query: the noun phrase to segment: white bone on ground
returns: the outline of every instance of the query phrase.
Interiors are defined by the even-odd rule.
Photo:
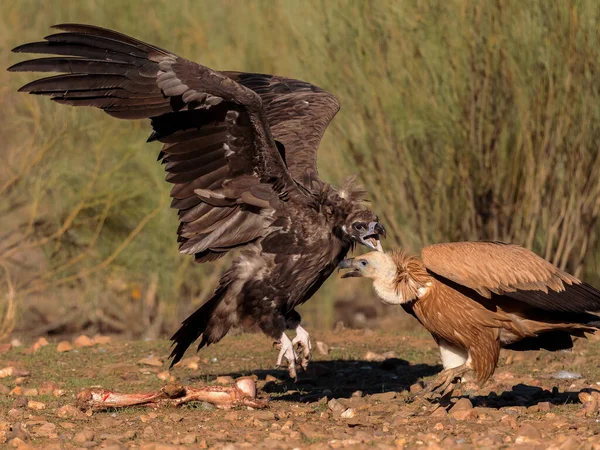
[[[256,385],[254,381],[250,378],[241,378],[236,381],[236,387],[242,391],[245,394],[254,399],[256,398]]]

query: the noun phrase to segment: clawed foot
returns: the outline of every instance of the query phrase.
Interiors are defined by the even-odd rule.
[[[309,333],[302,327],[299,324],[296,328],[296,337],[291,341],[298,355],[301,355],[301,357],[297,357],[296,363],[300,365],[305,371],[311,358],[311,354],[312,346]]]
[[[309,333],[299,325],[296,328],[296,337],[292,340],[283,332],[279,341],[273,344],[280,350],[277,361],[277,367],[282,367],[283,358],[287,359],[289,375],[293,379],[297,379],[297,374],[296,365],[298,365],[304,370],[306,370],[311,357],[312,346]]]
[[[284,333],[282,333],[280,341],[275,343],[275,347],[280,348],[276,364],[276,367],[282,367],[283,358],[287,359],[288,365],[288,370],[290,378],[295,379],[297,378],[296,363],[297,356],[294,351],[294,345],[287,335]]]
[[[445,370],[441,372],[439,376],[429,383],[424,390],[418,393],[417,396],[431,401],[440,399],[451,394],[456,384],[461,382],[461,377],[471,369],[463,365],[454,368]]]

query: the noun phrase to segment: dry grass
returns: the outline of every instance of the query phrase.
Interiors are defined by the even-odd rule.
[[[391,242],[414,250],[431,242],[465,239],[500,239],[523,244],[591,282],[599,283],[600,158],[597,144],[600,133],[598,3],[592,0],[560,2],[507,0],[494,2],[419,0],[360,2],[338,0],[333,2],[258,1],[249,3],[177,1],[25,1],[0,3],[0,66],[7,67],[20,59],[8,49],[50,33],[49,25],[62,22],[85,22],[118,29],[215,68],[276,73],[310,81],[337,94],[343,107],[323,142],[319,156],[322,176],[334,182],[357,171],[390,231]],[[58,316],[62,328],[126,329],[141,335],[159,315],[168,328],[212,290],[224,262],[201,267],[176,252],[176,216],[165,203],[168,190],[160,165],[155,163],[158,144],[143,145],[149,129],[145,122],[120,122],[95,111],[69,108],[15,92],[29,77],[0,71],[0,123],[4,160],[0,170],[0,210],[2,214],[0,261],[9,267],[21,312],[39,311],[40,330],[51,330]],[[370,291],[354,293],[355,287],[332,279],[307,307],[314,326],[331,326],[332,304],[337,298],[367,296]],[[78,317],[74,325],[63,318]]]
[[[15,298],[15,291],[14,286],[11,280],[9,271],[4,266],[5,276],[5,286],[3,286],[3,291],[6,292],[4,301],[6,303],[0,305],[0,309],[1,313],[0,318],[0,341],[6,340],[10,335],[14,328],[15,324],[16,309]]]

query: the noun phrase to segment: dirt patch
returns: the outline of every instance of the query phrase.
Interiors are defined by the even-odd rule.
[[[594,392],[600,373],[597,362],[600,342],[577,340],[574,352],[504,353],[494,378],[481,388],[466,382],[451,401],[442,405],[412,399],[415,392],[441,368],[434,342],[423,332],[411,332],[409,336],[386,332],[340,330],[313,336],[313,341],[323,342],[307,372],[300,373],[297,381],[288,380],[286,371],[272,369],[276,353],[268,339],[261,335],[233,336],[195,356],[191,351],[185,363],[167,372],[168,341],[125,342],[100,338],[85,341],[91,344],[57,352],[58,341],[33,347],[5,348],[0,356],[0,369],[13,367],[13,371],[0,380],[0,440],[21,448],[127,448],[166,449],[183,447],[202,448],[331,448],[372,446],[379,448],[511,448],[600,448],[597,396]],[[86,413],[73,407],[75,395],[83,388],[98,385],[120,392],[155,391],[174,378],[187,385],[225,384],[241,376],[254,376],[261,398],[270,398],[269,409],[236,408],[224,411],[201,401],[179,408],[156,410],[140,407]]]

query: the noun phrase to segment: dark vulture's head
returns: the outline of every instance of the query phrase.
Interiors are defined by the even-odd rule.
[[[352,241],[362,244],[373,250],[383,251],[380,238],[386,234],[384,227],[380,224],[377,216],[370,210],[366,208],[361,208],[348,215],[342,229]]]
[[[379,222],[377,215],[366,206],[366,192],[362,186],[356,182],[355,177],[349,177],[340,188],[335,191],[337,198],[342,199],[343,205],[340,209],[344,211],[343,216],[345,216],[341,228],[342,232],[350,241],[364,245],[373,250],[383,251],[380,241],[381,236],[385,237],[386,233],[384,228]]]

